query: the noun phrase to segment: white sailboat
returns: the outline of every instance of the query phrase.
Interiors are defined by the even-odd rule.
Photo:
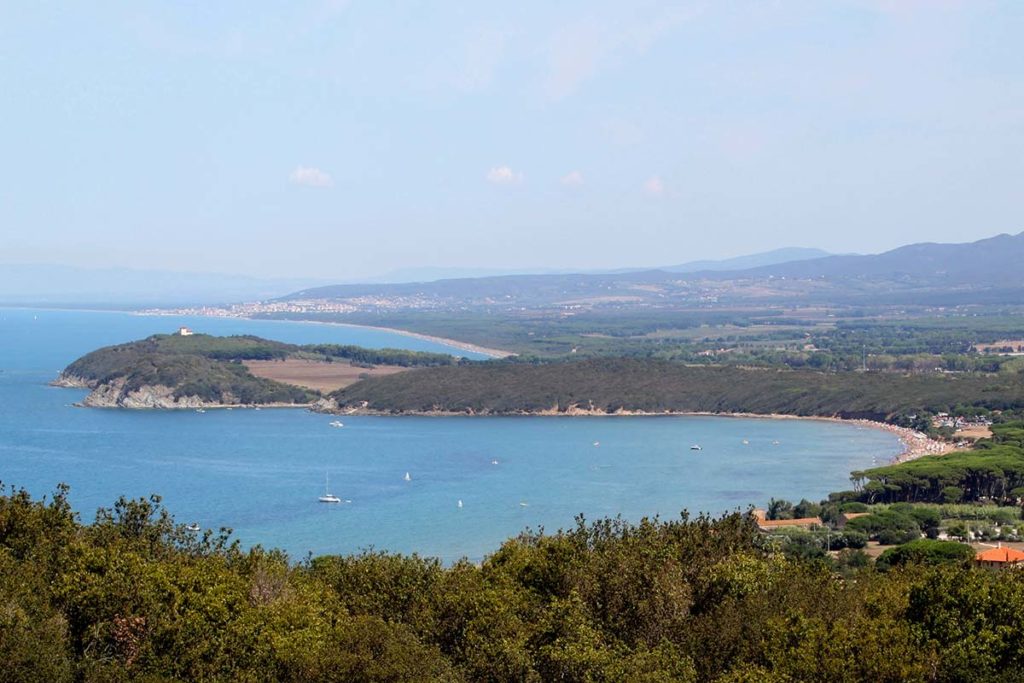
[[[329,423],[329,426],[336,428],[340,428],[344,426],[342,422],[338,420],[334,420]]]
[[[325,472],[325,494],[318,497],[318,501],[322,503],[342,503],[341,499],[330,492],[329,487],[329,475]]]
[[[406,472],[404,476],[404,481],[411,481],[411,477],[409,472]]]

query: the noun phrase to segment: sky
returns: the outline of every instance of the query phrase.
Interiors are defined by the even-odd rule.
[[[957,242],[1024,230],[1024,2],[1014,1],[814,0],[783,2],[431,2],[339,1],[20,2],[0,0],[0,262],[134,267],[346,280],[419,266],[586,269],[665,265],[794,246],[867,254],[918,241]]]

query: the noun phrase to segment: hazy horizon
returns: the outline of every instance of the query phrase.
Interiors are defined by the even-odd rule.
[[[0,261],[354,282],[412,268],[473,269],[518,272],[646,268],[799,246],[839,253],[876,253],[914,242],[964,242],[1021,230],[1019,183],[1024,174],[1024,64],[1017,42],[1024,26],[1024,5],[1009,3],[849,1],[773,3],[526,3],[513,6],[409,5],[401,10],[376,4],[333,0],[289,4],[247,3],[68,6],[11,3],[0,8],[0,85],[7,95],[0,141],[7,163],[0,166]]]

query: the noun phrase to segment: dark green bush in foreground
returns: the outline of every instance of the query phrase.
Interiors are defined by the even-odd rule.
[[[892,552],[887,573],[869,568],[861,551],[844,549],[836,566],[820,559],[793,559],[760,542],[752,521],[736,513],[716,520],[703,517],[631,525],[607,519],[552,535],[528,533],[507,542],[479,566],[462,562],[446,567],[431,559],[382,553],[319,557],[296,566],[280,553],[258,549],[244,551],[217,533],[194,536],[173,522],[155,500],[122,500],[88,526],[78,523],[61,490],[47,503],[11,490],[0,501],[0,681],[144,680],[349,681],[1012,681],[1024,668],[1024,572],[989,572],[958,561],[931,565],[928,558],[967,555],[963,546],[910,544]]]

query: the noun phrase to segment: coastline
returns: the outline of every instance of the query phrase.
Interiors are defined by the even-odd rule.
[[[516,353],[505,350],[486,347],[453,339],[389,327],[328,321],[257,318],[249,316],[218,316],[198,314],[185,314],[174,312],[160,312],[135,309],[116,309],[86,308],[22,305],[0,305],[0,309],[70,312],[114,313],[137,316],[174,317],[226,318],[259,322],[313,324],[359,328],[392,333],[441,344],[465,351],[476,353],[497,359],[518,355]]]
[[[505,350],[486,347],[449,338],[425,334],[397,328],[331,321],[260,318],[249,316],[220,316],[197,314],[187,314],[191,317],[215,318],[225,318],[258,322],[305,324],[335,326],[357,328],[391,333],[441,344],[465,351],[487,356],[491,358],[504,358],[517,355],[516,353]],[[164,313],[152,311],[121,311],[131,315],[142,316],[183,316],[183,314],[175,312]]]
[[[364,405],[357,407],[340,407],[331,399],[324,398],[312,403],[279,403],[253,404],[205,402],[194,397],[170,399],[171,390],[166,387],[144,387],[123,396],[117,387],[91,386],[89,382],[62,374],[49,384],[59,387],[92,389],[91,393],[84,400],[73,404],[78,407],[137,410],[242,409],[277,408],[303,409],[316,413],[352,416],[413,417],[605,417],[709,417],[778,420],[811,420],[848,424],[885,431],[896,436],[902,448],[891,460],[893,464],[905,462],[926,456],[941,455],[958,450],[952,444],[934,439],[914,430],[868,419],[851,419],[832,416],[806,416],[781,414],[729,413],[690,411],[666,411],[658,412],[627,410],[608,412],[571,406],[565,410],[550,409],[537,411],[522,411],[499,413],[481,413],[432,410],[394,412],[371,409]]]
[[[311,407],[311,411],[331,414],[373,416],[465,417],[471,416],[512,417],[710,417],[779,420],[813,420],[855,425],[885,431],[896,436],[903,449],[891,459],[891,463],[896,464],[931,455],[941,455],[958,450],[952,444],[934,439],[921,432],[878,421],[858,418],[844,418],[833,416],[808,416],[781,414],[727,413],[700,411],[665,411],[657,412],[630,410],[621,410],[610,412],[572,407],[564,411],[551,409],[547,410],[498,413],[483,413],[444,411],[408,411],[395,413],[362,407],[342,408],[321,400]]]

